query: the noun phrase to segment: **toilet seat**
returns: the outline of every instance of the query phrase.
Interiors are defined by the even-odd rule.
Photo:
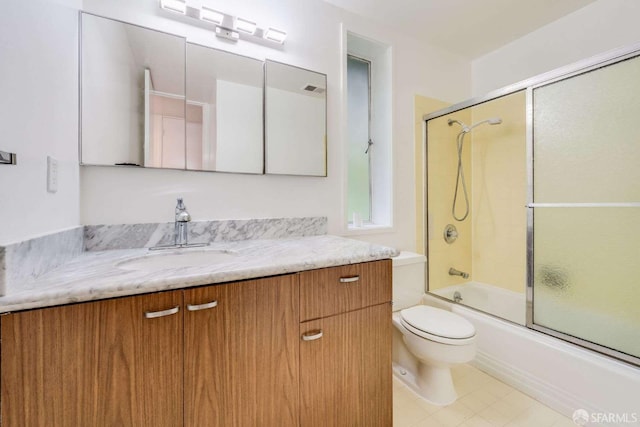
[[[400,320],[402,325],[409,331],[423,338],[440,343],[452,345],[464,345],[473,341],[475,336],[475,328],[470,322],[455,313],[429,306],[420,305],[405,309],[400,312]]]

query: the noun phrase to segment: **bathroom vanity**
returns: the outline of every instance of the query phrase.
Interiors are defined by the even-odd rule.
[[[344,252],[341,267],[337,258],[316,252],[317,264],[298,263],[286,256],[277,268],[299,270],[278,275],[264,274],[258,257],[253,264],[236,260],[232,272],[221,265],[217,272],[204,274],[202,269],[182,269],[182,280],[177,270],[162,280],[147,272],[149,288],[122,286],[128,276],[136,283],[136,273],[114,274],[110,279],[115,297],[46,307],[46,301],[29,310],[15,310],[18,304],[0,306],[5,314],[1,316],[1,394],[3,426],[96,426],[100,425],[213,426],[391,426],[392,396],[391,369],[391,266],[390,251],[371,252],[373,245],[329,236],[318,236],[274,244],[296,252],[300,262],[312,255],[295,247],[303,243],[313,252],[324,245],[329,252],[339,245],[360,247],[361,251]],[[104,298],[108,287],[75,290],[67,282],[64,301]],[[258,253],[272,242],[263,241],[243,246]],[[113,267],[115,258],[121,263],[122,254],[98,254],[110,258],[102,263]],[[70,274],[62,269],[47,279],[54,281]],[[233,275],[249,277],[245,280],[224,281]],[[93,260],[85,260],[93,271],[100,270]],[[210,280],[211,285],[198,285],[201,280]],[[168,291],[157,292],[159,283]],[[364,254],[373,261],[361,262]],[[74,280],[83,276],[80,268]],[[33,301],[22,306],[39,304]]]

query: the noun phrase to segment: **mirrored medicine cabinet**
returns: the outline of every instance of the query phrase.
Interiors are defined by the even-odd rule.
[[[265,125],[265,173],[274,174],[326,176],[326,75],[288,65],[267,60],[266,64]]]
[[[82,165],[122,166],[239,173],[326,176],[326,75],[273,61],[263,61],[188,42],[182,37],[81,12],[81,45],[80,54],[81,98],[80,121],[81,126],[80,159]]]

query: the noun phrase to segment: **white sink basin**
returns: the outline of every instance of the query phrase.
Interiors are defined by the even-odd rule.
[[[237,253],[231,251],[217,250],[200,250],[198,251],[186,250],[151,254],[120,262],[116,266],[121,269],[143,271],[156,271],[179,268],[190,267],[204,267],[214,265],[218,263],[228,261],[237,256]]]

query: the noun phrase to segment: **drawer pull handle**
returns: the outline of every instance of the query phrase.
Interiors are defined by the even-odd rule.
[[[342,277],[339,279],[340,283],[349,283],[356,282],[360,280],[360,277],[356,275],[357,276],[346,277]]]
[[[178,306],[172,308],[160,311],[152,312],[145,312],[144,315],[147,319],[163,317],[175,314],[179,312],[180,307]]]
[[[188,311],[197,311],[209,309],[216,307],[218,304],[217,300],[215,300],[210,302],[196,305],[186,304],[188,305],[186,307]]]
[[[313,330],[302,334],[302,340],[305,341],[311,341],[319,339],[323,336],[323,331],[320,329],[316,329],[318,330]]]

